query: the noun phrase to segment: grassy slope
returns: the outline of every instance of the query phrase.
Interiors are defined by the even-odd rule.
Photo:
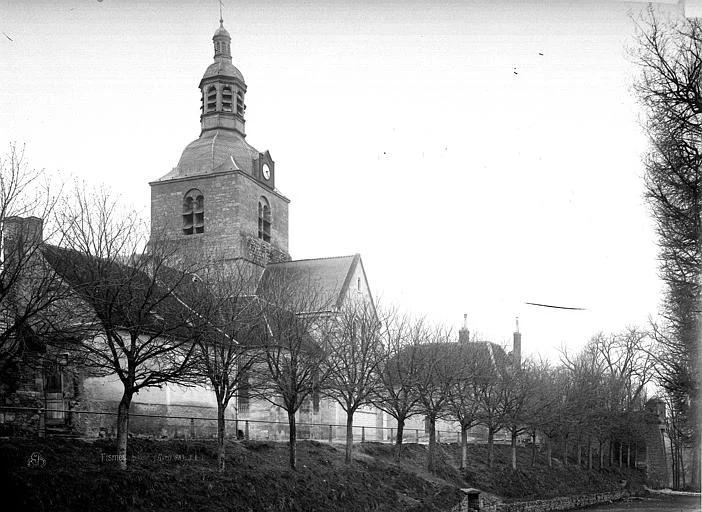
[[[548,469],[541,461],[535,468],[528,467],[528,452],[519,453],[523,468],[515,472],[505,467],[508,454],[507,447],[497,447],[497,466],[491,471],[483,465],[485,446],[471,447],[471,466],[464,476],[455,468],[459,453],[456,445],[444,445],[435,476],[425,471],[426,446],[406,445],[401,466],[392,463],[391,446],[371,443],[356,447],[354,463],[349,466],[343,464],[343,448],[313,441],[300,442],[298,450],[298,472],[287,470],[287,445],[264,442],[231,442],[228,447],[228,470],[223,474],[217,473],[215,445],[211,442],[193,442],[130,440],[130,455],[138,458],[127,473],[116,470],[115,464],[102,461],[102,455],[115,453],[114,444],[102,440],[91,443],[70,440],[28,441],[0,441],[0,464],[10,491],[2,496],[16,495],[19,510],[153,510],[262,511],[295,510],[304,511],[419,510],[448,510],[461,499],[460,487],[475,487],[509,498],[533,498],[617,488],[622,475],[617,470],[588,472],[572,467]],[[32,452],[40,452],[46,460],[45,468],[28,468],[25,463]]]

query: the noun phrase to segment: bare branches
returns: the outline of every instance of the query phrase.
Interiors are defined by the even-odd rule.
[[[325,370],[322,364],[325,357],[324,347],[320,343],[324,323],[328,320],[333,303],[331,297],[322,290],[310,275],[291,271],[270,275],[264,274],[259,289],[259,294],[265,326],[261,333],[262,364],[254,369],[255,382],[253,386],[257,391],[257,396],[286,411],[288,416],[289,428],[290,468],[296,469],[296,425],[295,414],[306,399],[312,397],[315,408],[318,404],[318,395],[320,387],[326,377]]]
[[[30,168],[24,160],[24,148],[18,148],[16,144],[10,144],[8,151],[0,159],[0,263],[0,368],[12,358],[20,356],[29,338],[45,344],[45,335],[51,334],[54,339],[62,340],[59,329],[67,324],[62,317],[62,311],[54,306],[65,297],[59,281],[41,255],[46,228],[44,220],[55,207],[56,197],[50,193],[48,181],[44,172]]]
[[[111,197],[104,190],[95,192],[77,187],[57,215],[57,223],[62,232],[63,247],[48,246],[43,254],[53,269],[70,288],[76,319],[86,328],[77,341],[92,370],[104,374],[116,374],[122,382],[124,390],[118,413],[118,452],[121,466],[125,469],[129,410],[132,398],[138,390],[174,382],[188,383],[193,369],[194,344],[187,337],[195,313],[178,298],[178,293],[191,279],[193,268],[178,266],[181,261],[174,244],[152,238],[145,253],[140,252],[146,241],[144,225],[133,212],[122,210],[117,199]]]

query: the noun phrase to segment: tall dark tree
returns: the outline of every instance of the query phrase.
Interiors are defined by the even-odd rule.
[[[700,195],[702,152],[702,22],[699,18],[662,20],[650,9],[639,25],[638,43],[632,52],[641,72],[634,88],[646,114],[645,126],[649,140],[649,150],[644,161],[646,197],[657,228],[661,277],[666,286],[666,296],[662,306],[663,322],[654,328],[660,348],[658,355],[659,380],[670,396],[677,415],[693,446],[693,485],[700,486],[700,430],[698,422],[700,407],[699,383],[700,379],[699,346],[702,282],[699,277],[702,272],[702,199]]]

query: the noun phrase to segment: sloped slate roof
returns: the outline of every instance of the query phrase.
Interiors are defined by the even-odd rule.
[[[253,177],[253,160],[259,158],[259,151],[248,143],[236,132],[228,130],[208,130],[197,139],[188,144],[184,150],[177,166],[170,172],[159,179],[161,181],[230,170],[240,169]]]
[[[408,368],[412,365],[416,368],[429,368],[426,363],[430,362],[443,361],[443,365],[460,364],[460,362],[475,362],[500,372],[505,370],[507,362],[503,348],[497,344],[485,341],[461,344],[449,342],[441,343],[424,343],[417,345],[410,345],[386,365],[386,371],[396,372],[403,368]],[[467,365],[464,371],[472,371]]]
[[[168,291],[167,284],[154,283],[151,277],[139,270],[128,265],[111,260],[105,260],[76,251],[47,244],[42,244],[42,254],[53,269],[76,293],[83,303],[99,318],[113,323],[112,327],[128,329],[137,328],[146,332],[165,333],[181,336],[187,336],[186,323],[192,315],[192,311]]]
[[[274,302],[285,302],[281,306],[291,308],[297,313],[328,310],[340,307],[345,296],[356,268],[360,261],[360,254],[355,255],[291,261],[269,264],[265,269],[258,286],[257,294]]]

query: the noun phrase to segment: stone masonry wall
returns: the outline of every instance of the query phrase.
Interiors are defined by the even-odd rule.
[[[537,512],[560,511],[575,509],[620,500],[630,495],[629,492],[624,490],[619,491],[560,497],[548,499],[509,503],[502,503],[489,499],[485,500],[481,494],[480,498],[480,510],[486,512]],[[469,508],[468,503],[468,498],[465,498],[462,503],[453,508],[450,512],[469,512],[474,509]]]

